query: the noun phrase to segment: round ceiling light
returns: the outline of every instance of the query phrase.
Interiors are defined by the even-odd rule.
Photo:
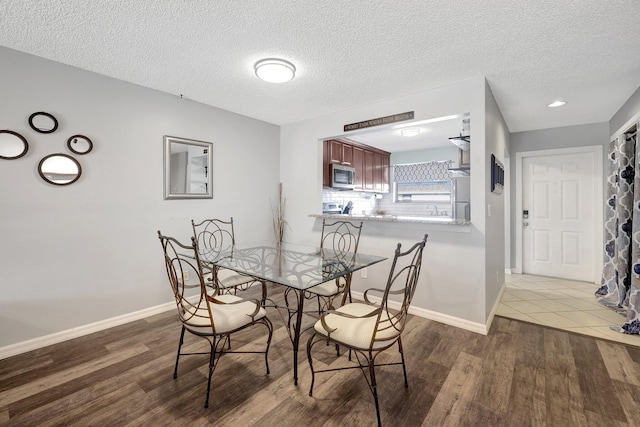
[[[566,105],[566,101],[565,101],[557,100],[559,101],[554,101],[546,106],[552,108],[559,107]]]
[[[254,66],[256,75],[262,80],[273,83],[283,83],[291,80],[294,78],[296,69],[294,65],[287,61],[280,59],[272,58],[268,58],[258,61]]]
[[[410,137],[418,135],[421,131],[421,129],[419,128],[405,128],[400,131],[400,132],[402,136]]]

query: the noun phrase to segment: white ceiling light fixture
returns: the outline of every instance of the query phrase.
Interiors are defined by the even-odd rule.
[[[400,132],[402,136],[411,137],[420,134],[421,130],[422,129],[418,128],[412,127],[414,128],[405,128],[400,131]]]
[[[289,62],[281,59],[273,58],[266,58],[268,59],[263,59],[255,63],[254,68],[256,75],[263,80],[272,83],[282,83],[290,81],[294,78],[296,70],[295,66]]]
[[[567,102],[565,101],[557,100],[559,101],[555,101],[547,105],[547,107],[551,108],[560,107],[566,105]]]

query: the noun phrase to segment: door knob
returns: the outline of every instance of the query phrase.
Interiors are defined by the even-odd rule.
[[[527,222],[523,222],[523,226],[525,226],[525,227],[529,225],[529,223]]]

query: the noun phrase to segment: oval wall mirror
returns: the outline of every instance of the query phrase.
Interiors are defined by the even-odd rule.
[[[56,118],[52,115],[48,113],[44,112],[37,112],[32,114],[29,118],[29,124],[32,129],[40,133],[46,133],[44,134],[53,133],[58,127],[58,122]]]
[[[89,153],[93,149],[93,144],[91,140],[87,137],[83,135],[72,135],[67,141],[67,146],[69,150],[76,154],[80,154],[80,155]]]
[[[9,130],[0,130],[0,158],[5,159],[17,159],[25,155],[28,150],[28,144],[25,138],[19,133]]]
[[[38,171],[41,177],[46,181],[55,185],[68,185],[78,180],[81,174],[81,167],[78,161],[69,155],[59,153],[46,156],[39,162]]]

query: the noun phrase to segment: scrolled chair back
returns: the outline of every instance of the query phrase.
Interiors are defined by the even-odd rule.
[[[195,237],[191,237],[191,245],[184,245],[174,238],[162,235],[158,230],[158,236],[163,249],[166,269],[168,278],[173,291],[180,319],[183,323],[188,324],[200,325],[213,322],[206,296],[207,294]]]
[[[229,221],[218,219],[207,219],[197,223],[191,220],[194,236],[199,250],[208,257],[215,258],[216,253],[233,246],[235,243],[235,236],[232,216]]]
[[[380,304],[380,309],[371,343],[371,347],[395,340],[401,333],[405,326],[409,308],[416,289],[421,268],[424,248],[428,237],[425,233],[425,237],[406,251],[402,252],[400,243],[397,245],[386,285]],[[389,307],[389,296],[400,295],[402,299],[400,310],[394,310]],[[364,296],[368,302],[367,290]]]
[[[323,220],[322,232],[321,237],[320,247],[326,249],[332,250],[338,254],[353,253],[357,253],[360,235],[362,227],[362,221],[358,226],[348,221],[343,221],[327,222]]]

